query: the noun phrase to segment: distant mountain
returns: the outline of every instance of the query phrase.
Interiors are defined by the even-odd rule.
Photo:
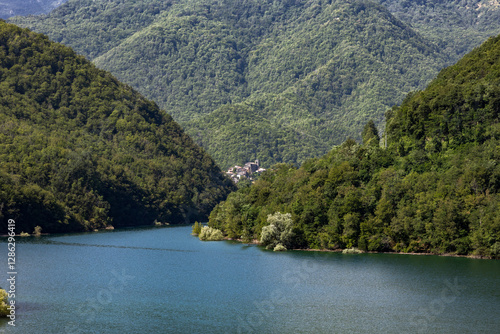
[[[391,106],[400,101],[401,97],[428,81],[448,59],[433,45],[399,21],[378,4],[346,1],[324,6],[306,6],[300,15],[281,24],[277,35],[267,36],[249,53],[246,78],[252,91],[251,96],[240,103],[234,103],[185,124],[187,131],[210,152],[219,163],[224,167],[236,157],[238,161],[243,154],[253,159],[259,158],[265,165],[281,162],[301,163],[308,158],[320,155],[349,137],[359,138],[362,126],[372,117],[380,125],[383,121],[383,114]],[[246,115],[241,115],[242,105],[251,106]],[[237,133],[240,128],[245,131]]]
[[[214,205],[225,198],[235,187],[203,150],[191,140],[171,117],[131,88],[119,82],[109,73],[99,69],[69,48],[48,40],[46,36],[0,21],[0,221],[0,233],[6,233],[8,219],[16,220],[16,232],[32,232],[37,225],[42,227],[42,232],[84,231],[109,226],[151,225],[155,221],[173,223],[185,223],[206,218]]]
[[[429,1],[382,1],[378,4],[370,1],[235,0],[173,1],[146,0],[76,1],[71,0],[46,16],[11,19],[15,23],[49,35],[52,39],[70,46],[156,102],[176,119],[197,142],[204,146],[223,168],[259,158],[266,167],[277,162],[301,163],[307,158],[323,154],[349,137],[359,139],[363,125],[372,117],[379,128],[384,126],[383,114],[390,107],[401,102],[408,92],[422,88],[446,65],[455,61],[466,51],[478,45],[490,35],[500,33],[500,22],[495,1],[470,1],[465,5],[458,1],[442,1],[437,5]],[[406,8],[413,11],[415,15],[404,15]],[[435,19],[425,19],[432,14]],[[436,19],[444,15],[446,20]]]
[[[67,1],[68,0],[0,0],[0,18],[5,19],[14,16],[21,16],[34,15],[45,14]]]
[[[443,1],[429,0],[378,0],[378,2],[387,8],[391,13],[437,45],[455,61],[490,37],[499,34],[500,20],[500,0],[447,0]]]
[[[278,242],[287,248],[342,249],[356,247],[362,250],[471,255],[500,258],[500,34],[468,54],[456,64],[445,69],[423,90],[408,95],[403,103],[387,112],[387,132],[383,135],[382,147],[373,121],[367,123],[362,134],[363,144],[348,140],[322,157],[306,161],[299,169],[282,163],[267,171],[251,185],[229,195],[226,201],[218,205],[210,215],[209,225],[222,230],[226,236],[249,240],[260,239],[267,231],[265,242],[274,247]],[[287,229],[281,234],[274,214],[274,226],[268,216],[277,212],[291,215]]]

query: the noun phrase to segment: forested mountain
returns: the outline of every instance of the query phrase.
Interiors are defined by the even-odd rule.
[[[16,232],[32,232],[35,226],[41,226],[43,232],[56,232],[86,230],[106,227],[109,223],[118,226],[152,224],[154,220],[172,223],[183,223],[192,219],[203,219],[220,200],[224,199],[235,187],[205,152],[189,138],[171,117],[131,88],[119,82],[110,74],[97,68],[82,56],[77,55],[69,48],[50,41],[47,37],[0,21],[0,218],[2,222],[0,232],[6,232],[8,218],[16,220]]]
[[[453,59],[458,56],[459,58],[484,41],[489,36],[499,34],[500,18],[500,0],[447,0],[443,1],[433,0],[378,0],[378,2],[387,8],[397,18],[408,24],[422,35],[431,40]]]
[[[252,185],[233,193],[211,213],[209,225],[221,229],[228,237],[249,239],[260,238],[263,227],[269,225],[268,215],[278,212],[291,214],[293,225],[286,229],[285,248],[315,248],[334,249],[354,247],[371,251],[424,252],[480,255],[500,258],[500,35],[489,40],[452,66],[442,71],[425,90],[408,95],[402,105],[387,111],[387,131],[382,140],[385,144],[381,148],[378,132],[373,122],[368,122],[363,131],[363,144],[348,140],[322,157],[309,160],[298,169],[290,165],[280,164],[269,170]],[[273,232],[273,226],[265,229]]]
[[[29,15],[33,15],[44,14],[49,12],[62,4],[68,0],[0,0],[0,19],[6,19],[6,18],[18,15],[24,16]]]
[[[384,123],[383,114],[387,108],[399,103],[408,92],[423,87],[446,65],[456,61],[463,52],[479,44],[489,36],[500,32],[499,8],[496,1],[384,1],[374,2],[362,0],[221,0],[112,0],[108,1],[70,0],[65,4],[45,16],[11,19],[15,23],[47,34],[54,40],[70,46],[156,102],[176,119],[197,142],[204,146],[222,168],[258,158],[267,166],[277,162],[302,163],[305,159],[326,153],[333,145],[342,143],[348,136],[359,139],[363,124],[373,118],[378,126]],[[406,8],[414,14],[406,16]]]
[[[445,61],[437,49],[376,4],[347,1],[321,6],[306,6],[298,17],[287,21],[280,26],[278,34],[263,38],[257,47],[251,51],[247,61],[247,84],[252,96],[239,103],[234,103],[186,124],[189,133],[198,141],[203,144],[224,167],[235,157],[240,161],[242,155],[261,160],[266,166],[276,162],[303,162],[306,158],[320,155],[349,136],[358,138],[362,126],[371,116],[380,124],[386,109],[398,101],[399,97],[416,88],[418,83],[427,82]]]

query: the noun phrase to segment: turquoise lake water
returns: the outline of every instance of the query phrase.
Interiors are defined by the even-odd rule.
[[[306,252],[271,252],[256,246],[229,242],[202,242],[190,235],[191,227],[144,228],[33,238],[16,238],[16,327],[12,327],[4,320],[0,321],[0,333],[204,333],[500,333],[500,261],[445,257],[386,254],[343,255],[336,253]],[[7,244],[4,238],[0,243],[0,286],[7,287]]]

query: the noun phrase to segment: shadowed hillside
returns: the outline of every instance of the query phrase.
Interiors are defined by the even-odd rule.
[[[2,220],[2,232],[6,231],[6,219],[15,219],[18,231],[32,232],[37,224],[46,232],[58,232],[101,228],[111,224],[118,226],[152,224],[154,220],[172,223],[182,223],[205,217],[216,203],[223,199],[234,187],[206,153],[189,138],[172,118],[131,88],[119,82],[107,72],[98,69],[83,57],[76,55],[70,48],[49,41],[47,37],[0,21],[0,216]]]

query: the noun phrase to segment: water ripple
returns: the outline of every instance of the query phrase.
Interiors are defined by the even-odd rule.
[[[111,245],[88,244],[80,243],[69,242],[65,242],[50,240],[46,240],[46,244],[59,245],[73,246],[86,247],[93,247],[116,248],[128,249],[147,250],[164,251],[171,252],[198,252],[200,251],[190,250],[170,249],[166,248],[144,247],[131,246]]]

